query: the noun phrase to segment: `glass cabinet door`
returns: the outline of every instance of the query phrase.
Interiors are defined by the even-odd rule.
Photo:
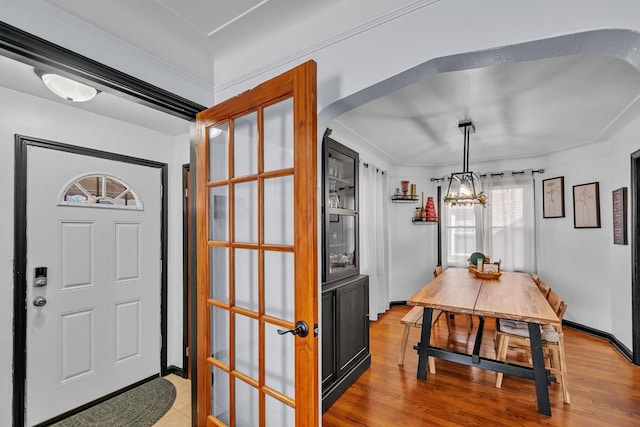
[[[356,210],[355,199],[355,159],[335,150],[329,149],[327,163],[327,174],[326,179],[329,186],[329,191],[328,206],[331,208],[339,208],[343,209]]]
[[[324,238],[324,281],[328,282],[340,278],[358,274],[358,172],[358,154],[330,138],[324,137],[324,226],[323,230]]]
[[[355,216],[347,215],[330,215],[328,235],[327,239],[329,248],[329,276],[342,276],[346,273],[354,274],[356,271],[355,249],[356,244],[355,239]]]

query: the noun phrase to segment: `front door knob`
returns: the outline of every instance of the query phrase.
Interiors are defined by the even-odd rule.
[[[37,307],[41,307],[45,305],[46,305],[47,301],[45,297],[41,296],[36,296],[33,301],[33,305]]]

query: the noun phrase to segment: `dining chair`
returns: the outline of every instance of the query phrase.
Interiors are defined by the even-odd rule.
[[[536,285],[539,285],[540,279],[540,278],[537,274],[533,274],[532,277],[532,279]]]
[[[550,371],[555,375],[562,388],[564,403],[570,404],[570,397],[568,386],[565,349],[561,324],[556,327],[549,325],[541,325],[541,333],[545,363]],[[496,358],[500,361],[506,361],[509,347],[512,346],[527,351],[528,361],[531,366],[529,331],[527,323],[499,318],[496,323]],[[568,306],[556,292],[550,291],[547,300],[561,321]],[[497,373],[496,388],[502,388],[503,373]]]
[[[548,296],[551,291],[551,287],[547,284],[544,282],[540,280],[537,284],[538,288],[545,298],[548,298]]]

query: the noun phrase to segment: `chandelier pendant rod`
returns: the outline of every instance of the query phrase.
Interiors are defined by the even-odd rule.
[[[468,126],[465,126],[464,133],[464,151],[463,168],[463,172],[467,173],[469,170],[469,134],[470,134]]]

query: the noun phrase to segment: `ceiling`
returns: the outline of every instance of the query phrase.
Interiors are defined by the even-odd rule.
[[[463,137],[457,126],[459,120],[471,119],[477,128],[470,138],[470,163],[493,159],[529,157],[591,142],[621,126],[620,116],[635,105],[640,94],[640,73],[627,63],[615,58],[595,55],[574,55],[435,74],[344,113],[330,127],[339,128],[342,133],[370,144],[397,164],[436,166],[462,163]],[[304,25],[287,44],[269,43],[265,51],[265,60],[279,57],[330,37],[410,1],[404,0],[367,1],[253,0],[218,1],[204,0],[112,0],[108,8],[95,6],[94,2],[71,0],[47,0],[53,5],[191,74],[214,83],[215,62],[246,44],[264,43],[284,28]],[[102,92],[94,101],[75,106],[175,135],[189,131],[187,122]],[[3,58],[0,62],[0,84],[34,95],[65,102],[48,93],[28,66]],[[331,15],[335,19],[321,19]]]
[[[593,142],[624,124],[620,119],[625,111],[637,105],[640,94],[640,73],[626,62],[615,58],[596,55],[573,55],[568,56],[436,74],[346,112],[336,119],[336,126],[376,147],[398,164],[439,166],[457,163],[462,166],[464,137],[458,127],[459,121],[472,120],[476,131],[470,135],[470,166],[479,161],[531,157]]]

